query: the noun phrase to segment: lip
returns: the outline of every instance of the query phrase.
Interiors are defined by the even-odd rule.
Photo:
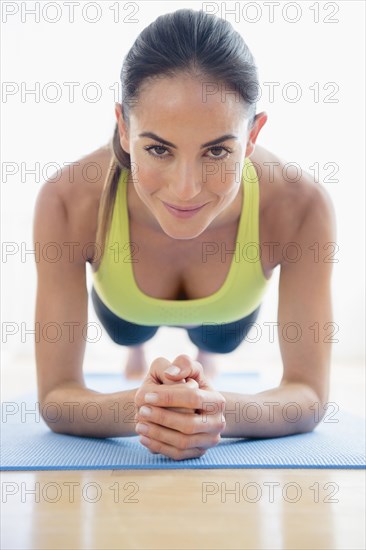
[[[176,217],[181,218],[189,218],[193,216],[199,212],[205,205],[200,206],[187,209],[179,209],[168,204],[163,201],[162,201],[164,205],[169,212]]]
[[[205,204],[198,206],[180,207],[173,205],[169,203],[165,203],[163,200],[164,204],[170,207],[176,209],[174,210],[185,211],[196,210],[202,208]]]

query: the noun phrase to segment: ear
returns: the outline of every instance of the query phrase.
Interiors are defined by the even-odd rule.
[[[130,154],[129,145],[129,134],[127,126],[123,116],[123,109],[121,104],[115,102],[115,114],[117,122],[119,132],[120,140],[120,144],[124,151]]]
[[[255,148],[255,143],[259,133],[261,129],[267,121],[267,114],[264,112],[260,112],[262,113],[257,114],[255,118],[254,123],[250,132],[248,139],[245,156],[246,158],[250,156],[253,152]]]

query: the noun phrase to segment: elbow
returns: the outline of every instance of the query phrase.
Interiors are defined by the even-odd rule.
[[[311,413],[311,417],[314,425],[313,429],[320,423],[321,423],[327,412],[328,407],[330,403],[328,402],[329,396],[329,391],[328,389],[322,393],[318,392],[311,388],[310,389],[314,393],[309,406],[309,410]]]
[[[308,384],[302,383],[301,386],[301,406],[299,408],[300,417],[298,420],[296,433],[310,433],[320,424],[326,414],[329,403],[328,402],[328,390],[322,392],[318,391]]]
[[[70,431],[67,430],[59,415],[55,416],[53,412],[51,416],[50,410],[51,408],[49,402],[46,407],[41,405],[41,412],[40,414],[42,419],[47,426],[52,432],[60,434],[70,434]],[[52,408],[54,409],[54,405]]]
[[[321,423],[323,419],[326,414],[329,403],[328,402],[328,392],[325,392],[321,395],[312,388],[307,386],[306,401],[307,405],[306,408],[307,412],[304,433],[311,432]]]
[[[43,397],[43,399],[40,399],[39,405],[40,411],[40,416],[46,425],[51,431],[55,433],[68,435],[73,435],[72,428],[72,423],[66,421],[65,414],[63,409],[59,401],[53,398],[52,399],[49,394]]]

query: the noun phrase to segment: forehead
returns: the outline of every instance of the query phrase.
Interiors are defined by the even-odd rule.
[[[190,77],[181,75],[173,77],[163,77],[152,79],[148,79],[142,83],[139,92],[138,99],[131,112],[131,122],[140,127],[168,124],[180,125],[197,124],[198,119],[201,123],[227,128],[232,127],[237,128],[245,123],[245,112],[243,99],[238,92],[230,91],[227,85],[207,79],[194,79]]]

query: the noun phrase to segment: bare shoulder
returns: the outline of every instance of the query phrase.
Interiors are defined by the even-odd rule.
[[[41,189],[39,196],[46,203],[57,200],[62,206],[67,225],[67,238],[80,243],[94,242],[97,226],[97,218],[100,198],[111,158],[111,151],[109,146],[105,145],[64,167],[56,179],[56,174],[47,181]]]
[[[106,176],[111,156],[111,152],[109,146],[104,146],[79,159],[63,169],[60,179],[56,184],[58,187],[58,192],[64,204],[69,216],[76,214],[81,214],[80,209],[89,209],[92,203],[99,200]]]
[[[319,220],[323,216],[330,224],[334,224],[335,217],[333,204],[330,196],[326,189],[320,184],[315,182],[311,174],[303,169],[296,160],[287,160],[282,158],[261,146],[257,145],[251,157],[257,172],[261,191],[262,208],[268,224],[283,241],[287,241],[299,232],[307,219],[318,216]]]

